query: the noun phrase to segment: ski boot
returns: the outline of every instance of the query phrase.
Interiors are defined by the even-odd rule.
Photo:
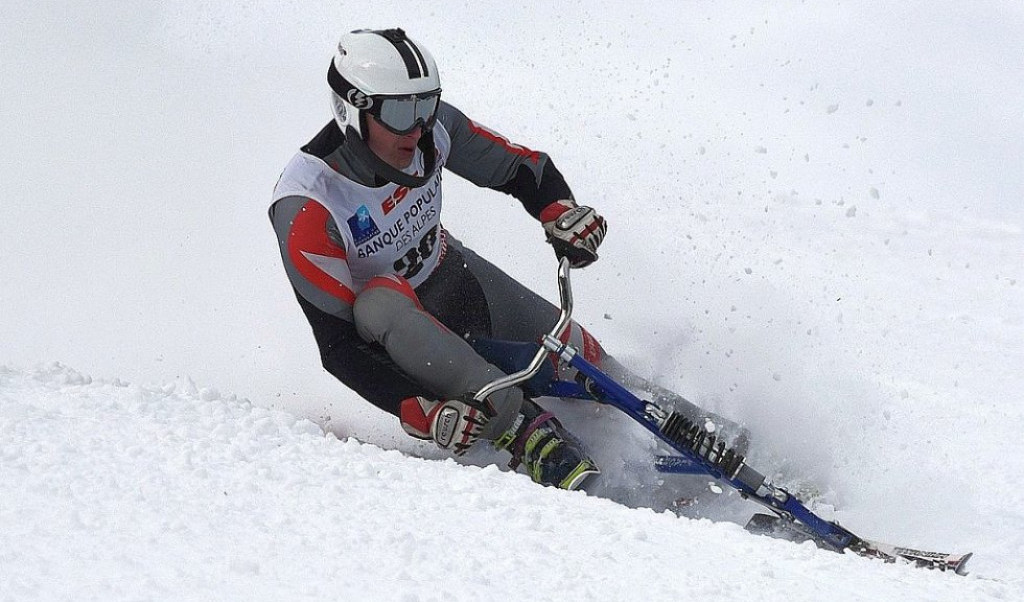
[[[553,414],[544,410],[531,400],[526,399],[511,428],[494,443],[498,449],[508,449],[513,455],[509,465],[514,471],[522,463],[534,482],[567,490],[577,490],[587,478],[600,473],[598,468],[582,449],[581,444],[565,430]]]

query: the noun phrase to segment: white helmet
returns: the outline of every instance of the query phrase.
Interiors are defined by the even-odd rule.
[[[328,81],[332,90],[332,107],[335,119],[343,134],[365,140],[365,120],[369,114],[395,134],[406,134],[418,126],[428,133],[434,124],[441,89],[437,67],[432,56],[423,46],[408,38],[402,29],[372,30],[364,29],[345,34],[341,38],[328,72]]]

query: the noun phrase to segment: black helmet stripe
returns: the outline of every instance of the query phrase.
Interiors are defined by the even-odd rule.
[[[405,42],[415,55],[421,70],[421,77],[427,77],[430,75],[424,58],[421,52],[415,44],[410,40],[406,39]]]
[[[371,32],[377,34],[383,37],[393,44],[405,64],[410,79],[415,79],[429,76],[429,71],[425,61],[421,52],[412,41],[405,37],[404,31],[400,29],[388,29],[390,30],[375,31]]]

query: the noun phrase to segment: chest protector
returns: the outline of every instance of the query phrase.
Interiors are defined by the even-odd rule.
[[[445,252],[445,240],[440,222],[441,204],[441,172],[450,152],[450,137],[442,125],[436,124],[433,131],[437,154],[434,174],[422,187],[410,188],[392,183],[376,188],[362,185],[334,171],[321,159],[303,152],[297,153],[284,170],[274,190],[274,201],[291,196],[307,197],[323,205],[331,214],[344,241],[354,291],[357,295],[370,279],[377,275],[396,274],[407,279],[413,287],[419,286],[434,270]],[[423,154],[417,150],[412,165],[420,174],[423,170]]]

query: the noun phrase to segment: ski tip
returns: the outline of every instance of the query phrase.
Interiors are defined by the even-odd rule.
[[[952,568],[957,575],[965,576],[969,573],[966,569],[966,565],[968,561],[973,557],[973,553],[967,553],[962,555],[961,555]]]

